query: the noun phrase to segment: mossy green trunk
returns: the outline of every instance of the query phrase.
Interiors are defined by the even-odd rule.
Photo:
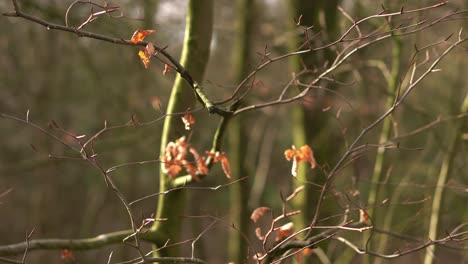
[[[250,186],[248,180],[244,180],[236,184],[232,185],[230,189],[231,220],[236,226],[239,231],[231,230],[229,240],[228,251],[229,249],[229,260],[239,263],[245,263],[247,260],[247,244],[242,235],[248,235],[249,214],[248,209],[248,199]],[[240,83],[248,73],[248,69],[251,45],[251,33],[254,15],[254,0],[237,0],[238,21],[237,34],[234,50],[233,59],[233,69],[235,82]],[[232,176],[234,180],[248,175],[244,160],[246,153],[245,145],[246,139],[245,127],[241,116],[238,116],[231,120],[229,132],[229,155],[232,171]]]
[[[213,22],[213,0],[190,0],[188,4],[188,11],[186,21],[186,28],[182,53],[181,58],[181,64],[188,70],[195,81],[201,83],[209,57]],[[194,93],[187,83],[179,76],[177,76],[174,83],[166,113],[169,115],[165,119],[161,141],[160,155],[164,153],[167,143],[180,137],[185,130],[179,116],[170,114],[179,112],[183,112],[193,107],[197,101]],[[160,195],[158,200],[156,218],[167,218],[168,221],[158,222],[151,228],[155,236],[166,237],[173,242],[177,242],[180,237],[181,222],[180,215],[182,215],[185,205],[185,199],[184,190],[179,190],[164,195]],[[160,172],[160,192],[165,192],[170,184],[169,179],[164,173]],[[176,256],[176,247],[172,247],[160,252],[161,255],[171,255]]]

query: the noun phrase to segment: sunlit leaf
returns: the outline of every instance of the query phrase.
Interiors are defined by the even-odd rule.
[[[298,172],[299,163],[301,162],[305,162],[309,163],[311,168],[314,169],[316,166],[316,162],[312,149],[307,145],[305,145],[297,149],[293,145],[291,149],[289,149],[285,150],[284,154],[286,159],[293,162],[291,172],[294,177],[296,177]]]
[[[310,166],[313,170],[316,166],[316,161],[312,150],[309,145],[304,145],[297,151],[300,158],[300,161],[309,162],[310,164]]]
[[[145,67],[146,68],[148,68],[149,67],[150,57],[149,58],[145,51],[140,50],[138,53],[139,56]]]
[[[135,43],[135,44],[139,42],[144,40],[146,36],[147,36],[155,32],[155,30],[137,30],[137,32],[136,30],[132,36],[131,41],[131,42]]]
[[[280,240],[286,237],[287,237],[292,234],[292,231],[294,227],[294,224],[291,222],[289,222],[278,228],[277,231],[276,241]]]
[[[285,158],[289,161],[294,157],[296,150],[295,151],[295,146],[292,146],[292,149],[288,149],[284,152]]]

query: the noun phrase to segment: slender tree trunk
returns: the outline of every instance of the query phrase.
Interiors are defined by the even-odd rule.
[[[301,26],[319,26],[318,17],[319,5],[318,1],[296,0],[289,2],[289,12],[290,14],[288,23],[290,27],[291,36],[288,45],[289,52],[297,51],[304,41],[301,30],[294,22],[293,18],[298,19],[302,14],[301,22]],[[305,121],[305,109],[300,103],[293,106],[292,116],[293,120],[293,143],[296,147],[300,147],[308,143]],[[305,227],[308,223],[305,222],[308,214],[306,203],[308,187],[303,192],[299,193],[293,200],[293,204],[294,208],[304,210],[302,214],[294,217],[294,223],[296,230]],[[305,57],[293,56],[289,59],[290,71],[297,73],[303,69],[303,62],[309,67],[316,59],[310,56]],[[300,164],[296,180],[293,181],[293,188],[295,189],[304,184],[307,179],[307,168],[305,164]]]
[[[190,73],[196,81],[201,82],[203,78],[205,70],[209,57],[213,23],[213,0],[190,0],[188,4],[188,11],[186,21],[186,28],[183,48],[181,58],[181,63]],[[164,154],[167,143],[180,137],[184,132],[183,124],[180,120],[180,116],[173,116],[172,113],[183,112],[194,106],[196,99],[192,90],[186,82],[178,75],[173,86],[168,106],[166,113],[168,114],[165,120],[161,140],[161,148],[160,153]],[[170,238],[174,242],[178,241],[180,236],[181,222],[180,215],[183,211],[185,206],[185,199],[184,190],[178,190],[164,195],[160,195],[158,201],[156,214],[156,218],[167,218],[167,221],[157,222],[153,225],[152,230],[155,236]],[[160,171],[160,192],[166,191],[169,184],[169,179],[164,173]],[[171,255],[176,256],[177,252],[173,247],[171,247],[158,253],[162,255]]]
[[[438,224],[440,219],[442,215],[443,210],[441,210],[442,200],[444,193],[445,188],[444,187],[450,174],[452,167],[453,162],[455,158],[456,151],[460,141],[464,125],[464,119],[462,119],[457,122],[454,136],[449,146],[448,152],[445,157],[442,163],[438,177],[437,183],[434,192],[431,215],[430,219],[429,228],[429,239],[433,240],[437,239],[438,228]],[[424,260],[424,264],[430,264],[434,263],[434,259],[435,251],[436,247],[433,245],[426,248],[426,252]],[[460,109],[462,114],[468,112],[468,96],[465,96],[465,98]]]
[[[229,259],[237,263],[245,263],[247,260],[247,244],[242,235],[248,235],[248,226],[249,222],[248,211],[248,201],[250,185],[248,180],[244,180],[236,184],[232,185],[230,189],[231,219],[239,231],[231,231],[229,241]],[[240,82],[244,79],[248,72],[248,68],[252,38],[251,37],[251,32],[254,16],[254,0],[237,0],[238,21],[237,36],[233,55],[234,77],[236,82]],[[247,170],[243,159],[246,155],[245,143],[246,137],[245,130],[241,116],[231,120],[229,134],[229,153],[233,179],[238,179],[247,175]]]
[[[310,36],[317,32],[324,30],[323,34],[326,41],[331,41],[335,37],[338,25],[337,20],[337,8],[338,0],[326,1],[318,1],[296,0],[289,2],[289,8],[291,21],[289,21],[290,31],[295,32],[290,39],[289,46],[289,51],[296,51],[302,43],[309,39],[308,37],[300,37],[303,33],[299,27],[292,21],[292,17],[297,19],[301,17],[300,22],[303,30],[307,27],[313,26],[313,30],[306,33]],[[321,114],[321,102],[323,98],[321,96],[314,99],[314,107],[311,110],[299,104],[293,105],[293,141],[295,146],[299,147],[305,144],[309,144],[314,150],[319,160],[331,160],[330,153],[329,134],[324,139],[322,130],[328,121]],[[317,199],[318,192],[314,191],[311,186],[306,184],[307,180],[319,184],[324,184],[317,178],[307,177],[308,168],[304,164],[300,164],[297,177],[293,182],[293,189],[297,188],[302,185],[306,185],[306,189],[292,200],[294,208],[302,210],[302,214],[294,218],[295,230],[298,230],[309,225],[310,217],[314,209],[313,205]],[[290,70],[297,73],[302,70],[304,65],[309,68],[318,67],[322,66],[327,59],[331,63],[335,56],[333,52],[327,50],[324,52],[313,52],[301,57],[297,56],[290,57]],[[325,25],[321,25],[319,19],[319,12],[323,12]],[[315,250],[318,256],[326,256],[321,247]],[[304,48],[308,48],[307,44]]]

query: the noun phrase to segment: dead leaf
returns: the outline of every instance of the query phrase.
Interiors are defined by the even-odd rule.
[[[294,177],[296,177],[298,172],[298,166],[300,162],[307,162],[309,163],[311,168],[314,169],[316,166],[316,161],[312,150],[309,145],[306,144],[298,149],[294,146],[290,149],[285,150],[284,154],[286,159],[293,162],[291,172]]]
[[[250,217],[251,220],[255,223],[267,212],[271,211],[272,210],[268,207],[257,207],[252,213]]]
[[[136,30],[132,36],[131,41],[131,42],[135,44],[139,42],[144,40],[146,36],[147,36],[155,32],[155,30]]]
[[[228,159],[225,155],[224,153],[217,151],[216,152],[206,151],[206,153],[207,155],[212,157],[213,158],[213,162],[216,163],[221,161],[221,164],[223,171],[228,179],[232,178],[231,177],[231,173]]]
[[[140,50],[138,53],[138,54],[146,69],[149,67],[150,59],[151,58],[147,55],[145,51]]]
[[[223,171],[228,179],[231,179],[232,176],[231,175],[230,167],[229,162],[226,156],[223,156],[221,159],[221,164]]]
[[[280,240],[286,237],[287,237],[292,234],[292,231],[294,227],[294,224],[291,222],[289,222],[278,228],[277,231],[276,241]]]

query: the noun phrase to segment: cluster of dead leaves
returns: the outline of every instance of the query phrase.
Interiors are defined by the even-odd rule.
[[[138,52],[138,54],[146,69],[148,68],[150,63],[150,59],[155,55],[156,55],[157,51],[153,44],[150,41],[145,47],[145,49]],[[142,41],[149,35],[150,35],[156,31],[154,30],[138,30],[134,32],[130,41],[135,44]],[[165,75],[170,72],[171,67],[167,64],[166,63],[163,71],[163,75]]]
[[[208,175],[209,169],[206,164],[207,157],[212,157],[214,163],[221,162],[222,168],[227,178],[231,178],[229,162],[226,156],[222,153],[218,151],[214,152],[210,151],[206,151],[206,157],[202,156],[192,147],[186,142],[185,135],[174,142],[169,142],[166,147],[164,155],[161,157],[162,165],[162,172],[172,179],[178,176],[183,169],[192,176],[193,180],[200,181],[198,175]],[[187,158],[189,152],[193,157],[194,161],[188,161]]]
[[[298,149],[293,145],[291,149],[287,149],[284,153],[285,157],[288,161],[293,161],[292,168],[291,172],[294,177],[296,177],[298,172],[298,166],[299,162],[305,162],[310,163],[310,167],[313,169],[315,168],[317,164],[312,150],[309,145],[306,144]]]
[[[181,172],[183,168],[196,180],[199,181],[197,174],[199,172],[204,174],[208,174],[208,169],[205,163],[205,158],[200,156],[196,150],[187,144],[185,135],[174,142],[169,142],[166,147],[165,154],[161,158],[162,164],[162,171],[168,176],[173,179]],[[187,155],[189,152],[193,155],[195,159],[195,163],[187,161]]]

